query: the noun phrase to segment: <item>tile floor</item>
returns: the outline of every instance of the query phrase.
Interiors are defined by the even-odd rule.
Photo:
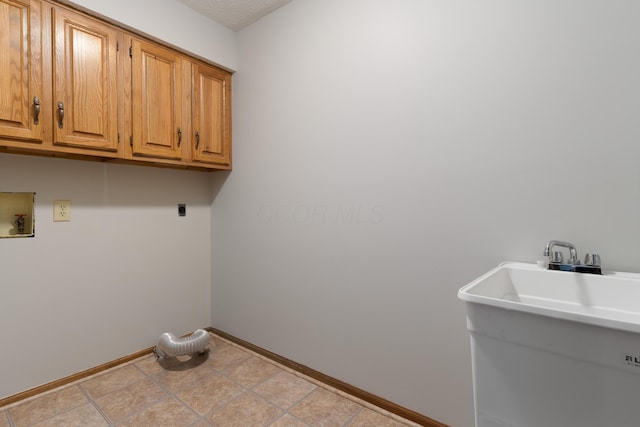
[[[0,427],[45,426],[188,426],[198,427],[217,426],[324,427],[397,427],[417,425],[304,376],[212,334],[211,350],[202,356],[171,358],[156,362],[155,356],[149,355],[77,382],[5,407],[0,407]]]

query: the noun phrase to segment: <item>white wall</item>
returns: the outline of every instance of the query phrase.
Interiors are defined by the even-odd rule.
[[[210,213],[214,190],[209,173],[0,154],[0,191],[36,192],[36,236],[31,239],[0,239],[0,330],[3,342],[0,353],[0,398],[61,378],[155,345],[160,334],[168,330],[181,335],[210,324],[211,269]],[[125,24],[231,69],[236,68],[236,34],[179,3],[170,0],[154,1],[109,1],[78,0],[73,3]],[[72,199],[72,219],[71,223],[52,223],[52,203],[54,199]],[[187,203],[187,217],[177,217],[177,203]]]
[[[164,41],[231,70],[237,69],[236,33],[209,19],[203,15],[189,8],[175,0],[74,0],[73,1],[63,0],[63,2],[75,4]]]
[[[35,192],[36,229],[34,238],[0,239],[0,330],[2,338],[0,357],[0,398],[67,376],[155,345],[159,336],[166,331],[184,334],[209,325],[211,280],[209,261],[211,256],[210,223],[212,192],[211,175],[206,173],[112,164],[0,154],[0,191]],[[54,199],[71,199],[71,222],[52,222]],[[187,203],[187,217],[177,217],[177,203]]]
[[[574,241],[582,257],[586,251],[600,251],[606,268],[639,271],[640,157],[640,60],[635,45],[640,36],[637,20],[640,3],[616,0],[548,0],[532,2],[458,0],[442,2],[419,0],[296,0],[238,33],[238,71],[234,77],[234,168],[214,202],[212,214],[213,250],[212,325],[232,334],[448,424],[461,427],[473,425],[470,359],[464,306],[455,296],[460,287],[504,260],[536,261],[548,239]]]

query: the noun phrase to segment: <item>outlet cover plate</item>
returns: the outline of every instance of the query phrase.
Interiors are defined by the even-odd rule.
[[[65,222],[71,220],[71,200],[54,200],[53,207],[53,222]]]

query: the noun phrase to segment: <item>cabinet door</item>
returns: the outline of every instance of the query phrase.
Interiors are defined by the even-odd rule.
[[[204,162],[230,166],[231,157],[230,94],[231,77],[230,73],[202,64],[194,64],[193,71],[193,89],[194,93],[193,120],[193,161]]]
[[[0,0],[0,135],[5,137],[36,141],[41,141],[43,128],[41,118],[42,82],[41,27],[41,2],[34,0]]]
[[[132,43],[132,145],[132,152],[134,156],[145,156],[172,159],[181,159],[182,121],[182,58],[177,52],[149,43],[134,39]]]
[[[117,121],[118,117],[117,92],[118,83],[117,62],[118,41],[122,38],[122,33],[97,21],[61,8],[55,8],[53,24],[54,47],[53,51],[54,75],[53,79],[54,89],[54,144],[68,146],[96,149],[104,151],[117,151],[118,145]]]

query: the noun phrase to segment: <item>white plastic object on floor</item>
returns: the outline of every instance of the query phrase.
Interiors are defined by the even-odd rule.
[[[160,337],[157,346],[153,349],[158,359],[170,356],[179,356],[188,355],[196,353],[204,353],[209,345],[210,339],[209,333],[206,330],[198,329],[191,334],[185,337],[177,338],[174,334],[167,332],[163,333]]]
[[[545,270],[534,264],[504,263],[459,290],[458,297],[466,302],[468,328],[470,332],[476,427],[600,427],[604,426],[633,427],[640,425],[640,406],[637,398],[640,385],[640,274],[611,272],[601,275]]]

